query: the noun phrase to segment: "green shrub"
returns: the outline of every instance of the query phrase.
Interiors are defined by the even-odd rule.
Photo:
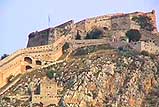
[[[102,36],[103,35],[103,31],[99,29],[96,28],[94,29],[88,33],[87,34],[85,38],[86,39],[100,39]]]
[[[130,30],[126,32],[126,36],[129,40],[129,43],[131,41],[135,42],[140,40],[141,36],[140,32],[138,30],[134,29],[130,29]]]
[[[51,70],[47,72],[47,77],[50,79],[54,78],[56,75],[56,71],[52,70]]]
[[[145,56],[149,56],[150,55],[149,52],[145,51],[141,51],[141,54]]]
[[[67,50],[69,47],[69,43],[67,42],[63,45],[62,50],[64,54],[65,50]]]
[[[132,18],[132,20],[139,24],[142,30],[143,29],[150,31],[153,31],[154,27],[152,23],[151,24],[152,19],[150,17],[146,16],[137,16],[139,17],[136,16]]]

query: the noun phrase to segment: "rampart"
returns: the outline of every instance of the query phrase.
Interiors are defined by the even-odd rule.
[[[74,50],[78,48],[88,46],[95,45],[108,44],[110,40],[108,39],[98,39],[92,40],[93,39],[89,40],[81,40],[83,41],[79,40],[75,40],[71,41],[71,44],[70,42],[72,50]]]
[[[77,35],[77,31],[82,37],[80,38],[84,38],[87,34],[89,32],[95,28],[100,28],[104,30],[105,32],[109,32],[117,30],[122,30],[124,32],[131,29],[136,29],[140,30],[141,29],[140,25],[136,23],[136,22],[132,20],[133,17],[140,16],[146,16],[150,18],[151,20],[151,22],[154,28],[152,32],[158,33],[157,32],[156,17],[155,13],[154,9],[152,12],[145,13],[141,12],[128,13],[128,14],[121,13],[109,15],[105,15],[92,18],[85,19],[79,22],[75,23],[75,29],[76,27],[75,31]]]
[[[0,85],[1,87],[5,85],[5,84],[9,82],[9,80],[8,80],[11,75],[15,76],[24,72],[28,71],[30,69],[40,67],[42,65],[47,64],[45,63],[55,61],[63,54],[62,50],[62,46],[63,46],[65,42],[64,42],[66,38],[64,37],[66,36],[63,36],[57,40],[54,44],[41,46],[27,48],[19,50],[12,54],[6,58],[4,60],[0,61]]]
[[[30,33],[28,37],[29,37],[29,38],[28,42],[27,47],[34,47],[39,46],[52,44],[64,35],[66,35],[71,34],[73,29],[74,23],[72,20],[70,21],[69,21],[63,24],[57,26],[53,28],[49,28],[41,31],[38,31]]]

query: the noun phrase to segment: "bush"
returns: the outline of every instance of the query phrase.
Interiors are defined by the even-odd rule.
[[[145,51],[142,51],[141,54],[145,56],[149,56],[149,52]]]
[[[67,50],[69,47],[69,43],[67,42],[63,45],[62,50],[64,54],[65,50]]]
[[[136,16],[132,18],[132,20],[139,24],[142,30],[143,29],[150,31],[153,31],[154,27],[152,23],[151,24],[152,19],[150,17],[146,16],[140,16],[136,17]]]
[[[99,29],[96,28],[94,29],[88,33],[87,34],[85,39],[100,39],[102,37],[103,33],[103,31]]]
[[[56,75],[56,71],[52,70],[51,70],[47,72],[47,77],[50,79],[54,78]]]
[[[130,29],[130,30],[126,32],[126,36],[128,37],[130,43],[130,41],[131,41],[135,42],[140,40],[141,36],[140,32],[138,30],[134,29]]]
[[[0,59],[1,60],[9,56],[8,54],[3,54]]]

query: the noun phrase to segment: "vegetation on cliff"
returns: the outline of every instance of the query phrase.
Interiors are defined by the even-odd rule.
[[[143,54],[138,54],[128,50],[118,50],[102,46],[98,46],[90,46],[76,50],[68,61],[66,61],[56,64],[51,65],[46,68],[41,69],[30,72],[24,75],[16,85],[9,90],[2,96],[0,101],[1,105],[0,107],[7,107],[11,105],[18,107],[22,106],[29,107],[30,97],[27,98],[29,99],[23,100],[15,98],[11,98],[10,96],[17,96],[17,95],[21,96],[30,95],[30,91],[29,90],[33,89],[37,89],[38,83],[43,77],[47,77],[51,79],[55,80],[58,86],[62,86],[63,90],[57,93],[59,97],[58,105],[53,106],[70,107],[111,107],[115,106],[120,107],[138,107],[150,105],[155,102],[158,97],[157,91],[155,91],[159,88],[153,88],[158,86],[158,64],[156,60],[151,58],[152,57],[141,55]],[[86,52],[81,56],[80,56],[75,53],[81,50]],[[151,101],[150,97],[153,97],[153,100]],[[157,101],[155,104],[157,105]],[[32,105],[35,106],[35,104]]]

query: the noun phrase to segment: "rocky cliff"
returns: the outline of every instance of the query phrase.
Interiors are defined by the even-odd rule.
[[[77,49],[73,52],[67,60],[59,63],[56,63],[40,69],[34,70],[23,75],[19,81],[8,90],[0,96],[0,107],[31,107],[29,106],[38,107],[46,106],[49,107],[159,107],[159,93],[158,88],[159,82],[158,75],[159,77],[158,64],[156,58],[151,56],[147,56],[128,50],[117,50],[105,45],[99,45],[97,46],[90,46]],[[57,84],[57,87],[62,87],[61,90],[56,90],[52,90],[52,94],[56,91],[57,91],[56,96],[57,102],[50,102],[50,104],[44,104],[42,101],[38,104],[33,101],[34,96],[33,92],[37,91],[37,87],[40,82],[45,76]],[[53,74],[52,76],[47,73],[52,72]],[[42,100],[49,100],[49,98],[44,99]],[[48,87],[52,85],[51,83]],[[38,91],[42,92],[43,90]],[[43,97],[43,95],[40,96]]]

